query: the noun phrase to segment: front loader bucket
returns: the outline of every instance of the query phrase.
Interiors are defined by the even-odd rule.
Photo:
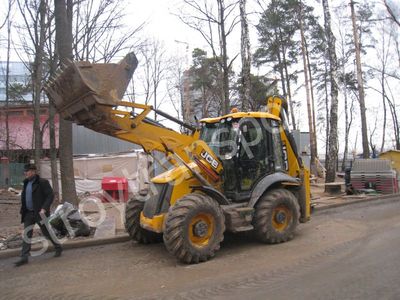
[[[55,106],[61,117],[101,132],[108,131],[112,128],[112,124],[105,124],[109,121],[107,117],[110,110],[122,99],[131,78],[138,64],[137,58],[134,53],[130,53],[117,64],[109,63],[69,62],[61,68],[61,72],[56,77],[45,86],[45,90],[48,96]]]

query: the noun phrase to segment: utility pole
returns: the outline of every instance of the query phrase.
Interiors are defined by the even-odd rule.
[[[357,78],[358,86],[359,100],[361,115],[361,126],[362,136],[363,154],[363,158],[369,158],[370,155],[369,148],[367,129],[366,117],[365,96],[363,83],[361,62],[360,45],[358,33],[354,6],[355,2],[352,0],[350,0],[351,16],[353,28],[353,32],[355,48],[356,58]]]

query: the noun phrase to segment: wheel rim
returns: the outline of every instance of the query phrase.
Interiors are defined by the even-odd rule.
[[[286,230],[290,223],[293,216],[292,217],[292,213],[286,206],[280,205],[282,206],[278,206],[273,209],[272,220],[272,224],[275,230],[281,232],[285,230]]]
[[[215,223],[213,216],[210,214],[203,213],[197,215],[191,219],[189,227],[189,237],[190,241],[194,246],[199,247],[203,247],[208,245],[212,237],[214,231]]]

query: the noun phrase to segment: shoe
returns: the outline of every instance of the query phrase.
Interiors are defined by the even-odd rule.
[[[62,253],[63,249],[62,248],[58,248],[56,249],[55,250],[54,257],[60,257]]]
[[[28,258],[22,257],[20,257],[22,258],[18,261],[14,263],[15,267],[18,267],[28,263]]]

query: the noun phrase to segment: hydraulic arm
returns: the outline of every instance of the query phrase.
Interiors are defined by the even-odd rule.
[[[61,72],[46,85],[45,89],[48,95],[53,101],[62,118],[73,121],[90,129],[140,145],[148,153],[155,151],[177,155],[186,163],[191,161],[190,156],[194,146],[199,144],[199,133],[196,128],[148,105],[128,102],[121,100],[138,63],[135,55],[131,53],[117,64],[93,64],[86,62],[69,62],[61,67]],[[185,128],[188,134],[176,132],[147,117],[153,111]],[[208,147],[204,143],[202,147]]]

